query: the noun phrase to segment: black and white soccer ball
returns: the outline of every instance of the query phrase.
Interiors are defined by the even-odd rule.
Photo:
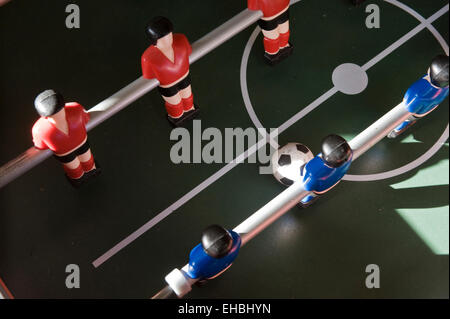
[[[281,183],[286,186],[292,185],[295,181],[299,181],[302,175],[301,171],[304,165],[311,160],[314,156],[312,152],[304,145],[300,143],[289,143],[284,146],[280,147],[272,156],[272,164],[273,174],[276,179]]]

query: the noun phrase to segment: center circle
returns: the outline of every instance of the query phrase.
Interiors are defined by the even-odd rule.
[[[373,181],[386,179],[401,175],[418,167],[429,159],[440,150],[442,146],[448,139],[450,132],[449,126],[448,124],[442,135],[431,148],[415,160],[407,164],[396,169],[380,173],[361,175],[345,175],[343,180],[352,181]],[[246,45],[242,59],[240,72],[241,82],[241,89],[244,99],[244,103],[252,121],[256,127],[262,127],[262,125],[255,113],[249,97],[247,82],[247,69],[250,52],[254,44],[256,39],[261,31],[257,26],[251,35]],[[415,18],[422,24],[426,19],[411,8],[396,0],[384,0],[387,2],[397,7]],[[447,54],[448,56],[448,45],[447,43],[440,34],[430,23],[426,27],[436,39]],[[302,0],[291,0],[291,6],[296,3]]]
[[[335,68],[332,74],[332,81],[335,87],[341,92],[348,95],[353,95],[358,94],[365,90],[368,84],[368,77],[366,71],[364,70],[358,65],[351,63],[344,63]]]

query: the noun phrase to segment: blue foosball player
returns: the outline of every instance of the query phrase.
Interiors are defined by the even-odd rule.
[[[304,207],[310,206],[318,197],[320,195],[328,191],[339,183],[348,170],[351,164],[353,156],[353,152],[346,140],[340,136],[332,134],[326,137],[322,143],[322,153],[318,155],[311,160],[304,166],[302,174],[302,181],[306,190],[313,192],[301,201],[300,205]]]
[[[439,55],[434,58],[428,72],[428,74],[416,82],[409,88],[404,97],[404,103],[408,110],[411,114],[409,118],[407,119],[388,134],[388,138],[395,138],[418,121],[417,120],[427,115],[435,109],[442,103],[449,93],[449,57],[445,55]]]
[[[224,229],[223,227],[216,225],[212,225],[205,229],[202,234],[202,242],[191,250],[188,264],[187,275],[193,279],[198,279],[200,283],[207,281],[205,280],[216,278],[230,267],[237,256],[241,245],[241,238],[236,232]]]
[[[241,244],[241,237],[236,232],[229,230],[217,225],[211,225],[203,231],[201,244],[198,245],[191,250],[189,258],[189,263],[181,270],[175,269],[164,278],[170,288],[178,297],[182,297],[190,291],[194,283],[201,286],[209,280],[215,278],[220,275],[229,268],[237,257]]]

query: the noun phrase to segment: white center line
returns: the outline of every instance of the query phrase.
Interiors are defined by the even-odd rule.
[[[243,153],[233,160],[182,197],[131,234],[117,244],[102,255],[91,264],[96,268],[101,265],[119,252],[157,224],[187,202],[220,178],[259,149],[268,141],[264,139],[252,146]],[[448,4],[420,24],[364,65],[363,67],[366,71],[373,66],[421,31],[448,11],[449,6]],[[339,91],[333,87],[321,96],[284,123],[278,129],[278,134],[280,134],[334,95]]]

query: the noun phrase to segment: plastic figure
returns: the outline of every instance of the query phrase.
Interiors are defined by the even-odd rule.
[[[78,187],[88,179],[96,175],[100,172],[98,167],[97,167],[90,149],[85,125],[88,123],[90,116],[79,103],[65,103],[62,95],[52,90],[46,90],[37,96],[34,102],[36,110],[41,117],[34,125],[32,129],[33,140],[35,147],[42,150],[49,149],[53,151],[55,156],[63,165],[64,170],[69,181],[74,187]]]
[[[167,18],[161,17],[154,17],[148,24],[146,28],[146,32],[150,40],[151,45],[143,54],[141,58],[143,77],[147,79],[157,79],[159,82],[159,90],[165,102],[165,106],[168,114],[168,119],[173,125],[178,126],[197,115],[199,108],[194,106],[194,101],[191,86],[191,81],[189,73],[189,57],[192,51],[191,45],[185,35],[181,34],[173,34],[173,25]]]
[[[302,183],[303,182],[306,190],[314,192],[302,200],[301,205],[306,207],[312,204],[318,197],[320,195],[328,191],[339,183],[348,170],[351,164],[353,156],[353,152],[346,140],[338,135],[329,135],[322,141],[322,153],[318,155],[307,163],[304,167],[304,172],[301,172],[303,177]]]
[[[289,26],[289,10],[290,0],[248,0],[248,9],[253,10],[261,10],[263,13],[263,18],[259,20],[258,24],[262,30],[264,37],[264,46],[265,52],[264,56],[268,64],[274,65],[291,55],[293,51],[293,47],[289,40],[290,35]]]
[[[212,225],[203,231],[202,236],[202,243],[193,248],[190,254],[189,263],[187,274],[190,278],[197,279],[202,281],[215,278],[221,274],[231,266],[238,254],[241,243],[241,238],[235,231],[228,231],[220,226],[216,225]]]
[[[438,105],[449,95],[449,58],[445,55],[438,55],[433,60],[427,74],[422,78],[416,82],[409,88],[404,97],[404,102],[411,116],[387,135],[390,138],[395,138],[411,126],[417,122],[417,120],[427,115],[439,106]]]

